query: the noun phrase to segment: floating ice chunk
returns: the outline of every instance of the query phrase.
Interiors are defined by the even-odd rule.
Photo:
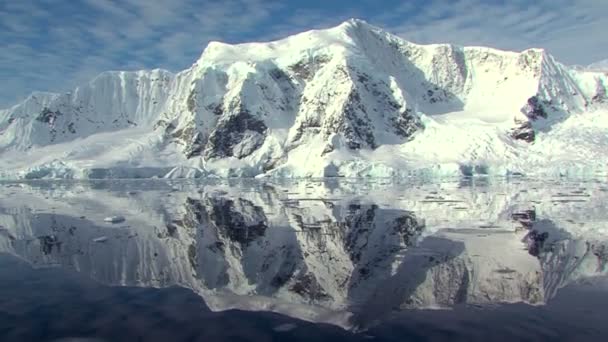
[[[278,332],[287,332],[297,328],[297,325],[291,323],[287,323],[275,327],[272,329]]]
[[[105,236],[101,236],[103,237],[100,237],[93,239],[93,242],[100,243],[106,242],[109,239]]]
[[[104,221],[110,223],[120,223],[126,221],[125,217],[123,216],[111,216],[105,218]]]

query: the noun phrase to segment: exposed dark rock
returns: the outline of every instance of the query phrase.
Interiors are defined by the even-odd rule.
[[[520,212],[513,212],[511,216],[513,220],[519,221],[521,222],[522,220],[529,221],[535,221],[536,219],[536,211],[533,209],[529,210],[525,210]]]
[[[608,263],[608,248],[606,248],[606,245],[600,244],[591,244],[590,248],[593,254],[597,257],[598,261],[598,267],[597,271],[600,272],[604,272]]]
[[[425,223],[421,222],[415,217],[413,213],[411,213],[400,217],[395,220],[395,225],[396,231],[402,236],[404,244],[407,246],[413,245],[416,237],[425,229]]]
[[[196,269],[198,265],[197,258],[197,249],[195,244],[192,244],[188,246],[188,258],[192,268],[194,270]]]
[[[535,132],[532,126],[531,122],[525,122],[521,123],[519,127],[516,128],[511,131],[511,137],[517,140],[522,140],[530,143],[535,141]]]
[[[593,102],[597,102],[601,103],[606,102],[607,98],[608,99],[606,91],[606,87],[603,82],[604,81],[599,80],[597,83],[596,90],[596,95],[592,98]]]
[[[369,82],[370,78],[369,75],[368,75],[364,73],[359,73],[357,76],[357,80],[362,83],[366,83]]]
[[[350,212],[355,212],[361,209],[361,205],[359,204],[350,204],[349,203],[348,208]]]
[[[467,302],[468,294],[468,289],[470,288],[471,278],[469,272],[465,269],[463,273],[462,271],[462,277],[460,281],[460,285],[457,292],[455,293],[453,302],[456,304],[460,304],[465,303]]]
[[[321,156],[323,156],[334,151],[334,146],[330,143],[326,145],[321,154]]]
[[[200,156],[203,151],[205,146],[205,142],[203,137],[201,133],[200,132],[196,132],[193,136],[185,151],[186,157],[189,159],[195,157]]]
[[[280,288],[286,284],[289,280],[290,278],[281,274],[274,276],[270,283],[271,286],[275,288]]]
[[[423,95],[423,98],[432,104],[439,102],[444,102],[449,100],[452,96],[447,92],[443,89],[438,88],[440,87],[434,86],[434,88],[432,89],[428,89],[425,95]],[[428,86],[427,84],[423,84],[424,86]]]
[[[289,81],[289,75],[284,71],[281,69],[277,68],[269,71],[269,74],[276,82],[280,82]]]
[[[62,243],[63,242],[59,241],[58,237],[54,235],[46,235],[48,236],[43,236],[39,237],[40,245],[42,253],[46,255],[51,254],[54,248],[56,248],[58,252],[61,251],[61,247]]]
[[[540,118],[545,118],[545,120],[548,116],[546,107],[550,105],[549,101],[542,100],[536,95],[528,99],[527,104],[522,110],[523,113],[532,120],[536,120]]]
[[[202,133],[195,127],[194,123],[190,123],[185,127],[178,129],[173,124],[162,120],[156,123],[155,128],[161,127],[165,126],[165,135],[169,137],[171,141],[183,146],[184,146],[183,152],[188,159],[195,157],[200,156],[205,147],[206,142]]]
[[[395,133],[400,136],[407,139],[412,138],[413,134],[424,127],[417,116],[413,114],[411,109],[407,108],[404,112],[400,113],[398,117],[394,118],[390,118],[395,129]]]
[[[177,227],[175,224],[171,223],[170,223],[166,225],[167,232],[167,236],[170,237],[174,238],[177,237]]]
[[[171,123],[168,122],[164,120],[159,120],[154,124],[153,129],[156,130],[160,128],[161,128],[165,130],[165,134],[168,134],[171,130],[175,129],[175,126]]]
[[[210,136],[204,154],[207,159],[217,158],[234,157],[241,159],[251,154],[264,143],[266,136],[266,132],[267,128],[263,121],[255,117],[246,109],[241,106],[237,112],[223,116],[220,120]]]
[[[545,244],[549,236],[549,232],[540,232],[534,229],[534,225],[537,218],[535,209],[526,210],[512,213],[511,218],[515,221],[521,224],[521,226],[529,231],[527,235],[522,240],[526,245],[526,247],[530,255],[538,257],[542,251]]]
[[[529,254],[536,257],[539,256],[541,251],[544,246],[546,240],[548,239],[549,235],[547,232],[540,233],[537,231],[533,230],[528,233],[524,239],[524,241],[527,245],[528,250]]]
[[[203,218],[207,217],[208,214],[205,206],[201,202],[200,200],[193,199],[189,197],[186,201],[187,215],[182,219],[184,227],[196,227],[202,223],[203,223]]]
[[[213,199],[211,208],[209,208],[209,219],[211,223],[217,227],[219,232],[234,241],[244,246],[248,245],[259,237],[263,236],[267,228],[267,219],[261,207],[254,206],[252,202],[242,199],[238,199],[239,209],[237,209],[234,201],[227,199]],[[247,220],[243,214],[244,210],[248,213]]]
[[[345,221],[343,224],[347,230],[347,234],[345,240],[345,250],[349,252],[349,256],[354,263],[358,263],[361,257],[362,243],[364,247],[367,243],[367,235],[369,231],[374,229],[374,221],[378,208],[375,204],[370,206],[362,207],[357,208],[353,206],[349,207],[350,214],[346,216]]]
[[[299,125],[296,130],[296,133],[292,139],[292,142],[296,142],[300,140],[303,135],[305,131],[312,129],[313,133],[317,133],[320,131],[321,125],[319,121],[315,118],[309,117],[307,117],[299,123]]]
[[[190,112],[194,113],[196,109],[196,98],[197,92],[194,90],[192,90],[189,94],[188,98],[187,99],[187,107]]]
[[[518,58],[518,63],[520,67],[523,71],[528,71],[533,73],[534,77],[538,77],[540,75],[541,71],[542,60],[544,59],[544,52],[536,50],[529,50],[520,54]]]
[[[311,80],[314,75],[315,71],[323,67],[330,59],[329,57],[325,56],[317,56],[306,61],[302,60],[295,64],[288,67],[289,71],[290,71],[298,77],[305,80]]]
[[[294,284],[290,288],[290,290],[302,296],[302,297],[309,298],[313,300],[319,300],[330,299],[330,297],[324,290],[313,275],[309,274],[305,274],[300,276],[296,279]]]
[[[210,111],[214,114],[218,116],[224,115],[222,114],[224,113],[223,104],[221,103],[219,104],[211,104],[206,107],[206,109]]]
[[[345,250],[349,252],[351,260],[357,264],[360,260],[362,251],[367,244],[368,235],[375,229],[375,219],[381,209],[376,205],[364,206],[355,203],[349,205],[349,214],[345,217],[345,221],[337,224],[344,227],[347,233],[345,240]],[[392,234],[401,236],[405,245],[409,246],[413,245],[416,237],[425,229],[425,225],[417,219],[413,213],[408,212],[404,212],[404,214],[398,217],[393,221],[384,223],[391,227]]]
[[[53,111],[46,107],[45,107],[39,114],[36,118],[36,120],[51,125],[53,125],[57,118],[63,114],[58,110],[54,111]]]
[[[166,131],[169,135],[180,143],[184,145],[188,144],[187,143],[190,139],[196,132],[195,128],[191,124],[183,128],[177,129],[173,125],[167,126]]]
[[[527,210],[519,212],[514,212],[511,216],[512,220],[517,222],[521,224],[523,228],[527,229],[529,230],[533,228],[533,225],[536,220],[536,213],[535,209],[530,209],[532,210]]]
[[[373,126],[370,119],[367,115],[366,110],[361,101],[360,95],[356,89],[352,89],[349,95],[343,110],[343,115],[338,118],[333,126],[336,127],[336,132],[344,135],[348,148],[355,150],[364,147],[375,149],[377,146],[373,132]]]

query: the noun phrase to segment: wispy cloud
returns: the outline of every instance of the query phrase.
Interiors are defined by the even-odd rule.
[[[270,25],[273,13],[284,7],[280,1],[266,0],[238,0],[216,1],[181,0],[75,0],[70,2],[54,0],[21,0],[0,3],[0,41],[5,43],[0,48],[0,76],[4,81],[0,94],[0,107],[7,106],[26,96],[33,90],[64,91],[88,80],[104,70],[153,68],[160,67],[176,71],[187,67],[195,61],[210,40],[225,40],[239,42],[246,38],[256,38],[257,27],[265,23]]]
[[[531,2],[527,0],[497,1],[475,0],[432,0],[426,6],[417,9],[409,3],[401,9],[397,8],[388,14],[376,16],[372,19],[379,24],[390,25],[391,30],[409,40],[424,43],[448,42],[463,45],[481,45],[514,50],[520,50],[531,47],[544,47],[564,63],[573,64],[587,64],[599,59],[608,57],[608,35],[603,33],[608,24],[608,1],[586,0],[542,0]],[[415,16],[407,17],[412,10],[417,12]]]
[[[0,90],[0,107],[4,107],[24,97],[33,90],[64,91],[88,80],[104,70],[154,68],[159,67],[178,72],[192,64],[210,40],[219,40],[233,43],[275,39],[305,30],[333,26],[350,17],[360,17],[415,42],[449,42],[464,45],[487,45],[507,49],[519,50],[534,46],[545,47],[564,62],[585,64],[608,57],[608,35],[603,34],[608,23],[608,1],[588,0],[540,0],[533,3],[527,0],[500,1],[496,0],[387,0],[380,2],[372,0],[353,2],[342,0],[309,3],[276,0],[74,0],[21,0],[0,2],[0,77],[3,81]]]

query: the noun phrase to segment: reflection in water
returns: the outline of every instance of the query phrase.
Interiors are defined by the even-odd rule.
[[[432,184],[416,183],[394,184],[327,181],[278,184],[257,182],[219,183],[202,184],[149,182],[66,183],[6,185],[0,190],[0,250],[23,259],[35,267],[61,267],[75,270],[105,285],[165,288],[175,285],[187,288],[202,297],[211,310],[271,311],[307,321],[328,323],[355,330],[367,329],[402,310],[456,307],[460,305],[491,305],[506,303],[546,304],[564,286],[605,273],[608,256],[606,245],[608,214],[603,208],[608,192],[599,184],[587,183],[560,185],[533,182]],[[115,224],[106,223],[103,218],[121,214],[127,221]]]

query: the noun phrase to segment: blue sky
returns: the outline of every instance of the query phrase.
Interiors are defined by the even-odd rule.
[[[271,40],[309,29],[334,26],[349,18],[360,18],[412,41],[422,43],[448,42],[463,45],[483,45],[512,50],[520,50],[531,47],[543,47],[566,64],[586,64],[608,58],[608,0],[383,0],[316,0],[298,1],[248,0],[0,0],[0,108],[13,104],[33,91],[64,91],[88,80],[104,70],[130,70],[159,67],[174,71],[185,69],[196,60],[211,39],[234,43]]]

